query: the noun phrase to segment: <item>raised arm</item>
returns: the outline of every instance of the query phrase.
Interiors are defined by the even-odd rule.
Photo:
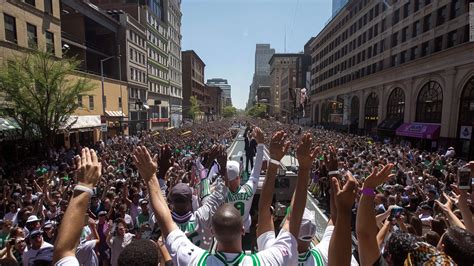
[[[361,265],[371,265],[376,262],[380,255],[380,250],[377,243],[377,238],[378,228],[376,223],[374,206],[375,188],[380,185],[386,180],[388,179],[390,172],[393,167],[393,164],[387,164],[379,173],[374,167],[372,174],[368,176],[363,185],[362,194],[359,204],[356,221],[356,231],[359,244],[359,253]]]
[[[275,180],[277,173],[279,165],[277,164],[283,157],[288,151],[289,145],[289,141],[285,141],[287,136],[283,131],[279,131],[274,134],[271,140],[270,145],[270,159],[268,162],[268,166],[265,179],[260,196],[259,201],[259,210],[257,232],[257,237],[268,231],[274,231],[274,225],[270,209],[272,202],[275,184]]]
[[[257,188],[261,170],[263,162],[264,139],[264,135],[261,129],[257,127],[255,127],[252,133],[258,144],[256,150],[257,150],[256,154],[256,158],[255,162],[254,167],[250,176],[249,181],[247,181],[247,183],[252,189],[255,192]]]
[[[56,239],[53,261],[57,262],[63,258],[71,256],[75,256],[76,246],[80,237],[84,223],[84,217],[87,212],[89,205],[90,198],[92,194],[92,190],[96,185],[100,178],[101,170],[101,166],[99,162],[95,151],[86,148],[81,150],[81,157],[76,157],[77,173],[78,184],[75,188],[73,196],[66,211],[60,227],[57,240]]]
[[[352,207],[354,203],[357,189],[357,181],[349,172],[346,176],[347,181],[342,190],[339,181],[336,177],[332,177],[331,188],[331,193],[334,194],[335,202],[337,210],[337,218],[332,236],[330,241],[328,255],[328,265],[350,265],[351,259],[351,223]]]
[[[454,214],[452,210],[453,204],[452,200],[443,192],[442,196],[446,199],[446,203],[444,203],[444,204],[437,200],[435,200],[436,204],[441,208],[448,220],[451,226],[455,226],[459,227],[463,229],[467,229],[466,228],[462,221]]]
[[[163,237],[166,238],[168,234],[177,228],[176,224],[172,221],[171,213],[168,207],[167,203],[162,194],[158,180],[156,176],[156,173],[158,169],[157,156],[152,159],[146,147],[142,146],[138,146],[135,150],[133,155],[133,159],[137,167],[141,177],[142,177],[147,185],[150,197],[152,207],[154,211],[156,219],[162,231]],[[163,149],[170,149],[168,146]]]
[[[298,176],[297,182],[290,209],[287,219],[283,227],[290,232],[293,236],[297,238],[299,234],[299,231],[306,203],[307,195],[307,187],[311,169],[312,163],[315,158],[317,153],[319,153],[319,148],[317,147],[313,150],[311,150],[312,142],[312,138],[310,133],[305,133],[301,139],[300,143],[296,150],[297,157],[299,165]]]

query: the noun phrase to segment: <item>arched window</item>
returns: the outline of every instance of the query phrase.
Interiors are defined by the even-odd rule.
[[[463,89],[462,96],[461,95],[460,105],[459,124],[462,125],[471,126],[474,122],[474,76],[470,78],[470,79],[467,83]]]
[[[443,96],[442,89],[439,83],[434,81],[430,81],[423,86],[419,94],[417,99],[416,110],[416,122],[435,123],[440,123],[441,121],[442,110]]]
[[[351,111],[350,115],[351,119],[350,118],[351,124],[357,124],[359,120],[359,113],[360,105],[359,100],[357,96],[353,96],[351,102]]]
[[[395,88],[391,93],[388,100],[387,105],[387,118],[399,119],[403,119],[404,115],[405,98],[405,94],[403,90],[400,88]]]
[[[378,110],[379,100],[377,94],[373,91],[368,97],[366,101],[365,108],[365,130],[370,131],[377,126],[378,118]]]

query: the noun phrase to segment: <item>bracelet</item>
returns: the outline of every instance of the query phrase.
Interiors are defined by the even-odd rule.
[[[271,163],[279,166],[280,165],[280,161],[278,161],[274,159],[271,159],[270,157],[269,162]]]
[[[374,197],[376,194],[374,190],[375,189],[369,188],[363,188],[361,191],[363,195],[368,196]]]
[[[328,176],[336,175],[340,175],[340,171],[338,170],[334,170],[336,171],[329,171]]]
[[[94,193],[93,189],[90,188],[79,184],[74,187],[74,191],[79,191],[86,192],[90,194],[91,197],[92,195],[93,197]]]

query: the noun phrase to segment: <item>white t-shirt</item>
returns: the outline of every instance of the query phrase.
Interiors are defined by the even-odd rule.
[[[332,236],[335,226],[331,225],[326,228],[320,243],[313,248],[304,253],[298,254],[298,265],[311,266],[328,265],[328,256],[330,240]],[[257,245],[259,250],[268,248],[272,246],[276,240],[274,231],[270,231],[260,235],[257,239]],[[351,260],[351,266],[358,266],[357,260],[352,255]]]
[[[53,254],[54,246],[44,241],[43,242],[40,248],[35,250],[36,249],[29,249],[28,251],[24,252],[22,256],[23,266],[27,266],[32,265],[35,260],[47,260],[52,261],[53,257]]]
[[[118,258],[123,249],[132,242],[135,235],[130,233],[125,233],[124,237],[122,238],[121,238],[117,236],[112,237],[108,242],[108,244],[111,249],[111,264],[112,266],[116,266],[118,263]]]
[[[248,233],[251,225],[250,209],[251,209],[253,198],[257,189],[258,185],[259,178],[262,166],[263,158],[263,151],[264,145],[258,145],[255,164],[250,177],[248,181],[243,185],[234,193],[229,190],[227,193],[226,202],[228,203],[232,203],[236,209],[240,211],[243,221],[244,228],[246,233]]]
[[[200,248],[191,243],[183,232],[177,229],[170,233],[166,239],[166,246],[173,260],[174,265],[180,266],[183,265],[207,265],[209,266],[220,265],[283,265],[288,266],[293,265],[297,265],[297,242],[292,234],[284,230],[282,230],[271,247],[252,255],[245,255],[242,253],[228,253],[218,252],[214,255],[209,254],[206,250]]]
[[[75,256],[69,256],[61,259],[55,263],[55,266],[78,266],[80,265],[79,262]]]
[[[96,254],[94,249],[97,243],[96,239],[88,241],[87,241],[79,245],[76,251],[76,256],[81,265],[86,266],[95,266],[99,265],[99,262]]]

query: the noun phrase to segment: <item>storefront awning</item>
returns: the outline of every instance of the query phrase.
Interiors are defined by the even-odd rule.
[[[126,117],[122,111],[105,111],[106,115],[106,116],[111,117]]]
[[[82,116],[70,116],[61,129],[70,131],[73,130],[77,130],[81,129],[90,128],[100,127],[101,125],[101,120],[99,115],[86,115]]]
[[[439,138],[440,130],[440,125],[438,124],[413,123],[412,123],[405,123],[398,127],[396,131],[396,135],[401,136],[417,138],[424,139],[435,139]]]
[[[394,131],[398,128],[399,128],[403,121],[403,119],[395,118],[388,118],[384,120],[378,125],[378,129],[381,130]]]

